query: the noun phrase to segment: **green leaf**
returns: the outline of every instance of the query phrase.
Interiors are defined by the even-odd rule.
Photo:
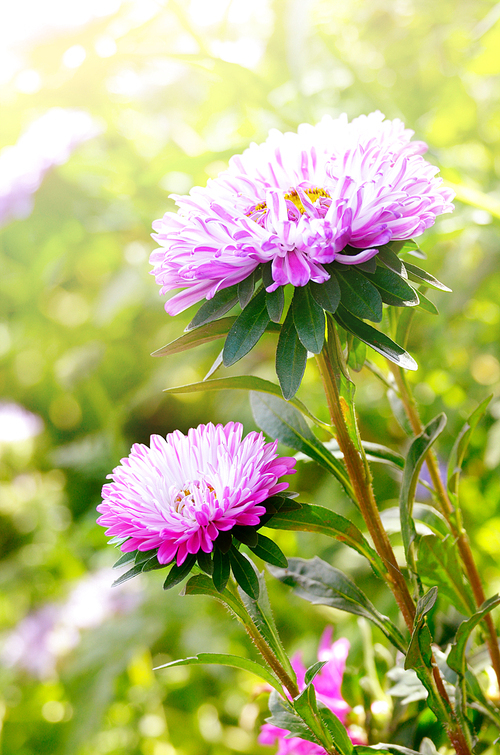
[[[420,299],[418,307],[430,314],[437,315],[439,314],[439,311],[433,302],[429,299],[419,290],[418,295]]]
[[[284,699],[273,691],[270,695],[269,700],[269,708],[272,714],[271,717],[267,718],[266,722],[272,725],[290,732],[285,738],[296,737],[318,744],[318,740],[310,729],[305,723],[297,714],[289,701]]]
[[[451,289],[424,270],[412,264],[404,262],[408,274],[408,278],[413,281],[419,283],[423,283],[427,286],[446,292],[451,292]]]
[[[363,367],[366,360],[366,344],[353,336],[351,336],[352,342],[349,349],[348,364],[351,369],[356,372],[360,372]]]
[[[123,565],[135,560],[136,556],[136,551],[130,551],[132,552],[123,553],[119,559],[114,563],[112,568],[117,568]]]
[[[197,559],[198,565],[204,572],[210,576],[212,576],[213,572],[213,567],[212,554],[203,552],[205,551],[200,550],[197,555]]]
[[[266,524],[268,528],[285,530],[317,532],[326,535],[344,543],[355,550],[367,559],[377,575],[383,579],[386,573],[384,563],[373,548],[369,545],[363,534],[351,521],[331,510],[317,505],[303,503],[295,511],[283,513],[280,511],[271,518]]]
[[[379,247],[376,259],[383,263],[387,268],[403,278],[407,278],[407,274],[405,266],[402,261],[389,245],[384,245]]]
[[[433,534],[437,535],[441,540],[450,534],[450,529],[444,516],[433,507],[425,504],[415,503],[413,507],[412,516],[416,524],[420,523],[424,525],[423,532],[418,533],[423,535]],[[399,507],[392,507],[381,512],[381,518],[385,528],[388,533],[397,532],[401,532],[400,511]]]
[[[463,463],[472,434],[485,413],[488,406],[493,396],[490,395],[474,410],[462,427],[453,446],[449,459],[448,466],[448,489],[454,496],[458,496],[458,491],[459,479]]]
[[[247,593],[240,589],[239,593],[243,603],[255,626],[265,641],[274,652],[278,659],[289,674],[292,679],[296,681],[296,676],[281,640],[275,623],[268,595],[266,583],[263,572],[258,574],[259,586],[259,596],[258,600],[251,598]]]
[[[311,666],[310,666],[305,673],[304,682],[307,687],[314,679],[328,661],[317,661]]]
[[[253,546],[249,546],[254,554],[266,562],[279,567],[286,567],[288,563],[287,559],[277,544],[269,538],[258,532],[258,540],[257,544]]]
[[[176,564],[173,565],[163,585],[164,590],[170,589],[182,581],[190,572],[196,561],[196,554],[189,554],[184,563],[180,567]]]
[[[185,331],[189,331],[219,318],[226,314],[238,301],[237,284],[218,291],[212,299],[206,301],[200,308],[187,327]]]
[[[217,591],[221,593],[225,590],[230,574],[230,559],[228,554],[223,552],[217,547],[214,548],[213,565],[213,572],[212,577],[213,583]]]
[[[446,418],[445,414],[440,414],[427,425],[419,436],[415,438],[410,447],[407,457],[402,481],[399,501],[401,522],[401,529],[406,558],[408,566],[415,572],[413,543],[417,534],[412,516],[412,511],[416,488],[421,467],[427,453],[446,425]]]
[[[196,574],[189,579],[180,594],[183,596],[202,595],[209,596],[215,598],[221,602],[245,625],[248,619],[245,609],[240,602],[227,588],[221,591],[217,591],[212,580],[208,575],[202,574]]]
[[[324,704],[320,701],[317,702],[320,717],[324,724],[327,728],[332,738],[334,744],[338,751],[344,755],[351,755],[354,749],[353,745],[348,735],[346,728],[335,714]]]
[[[368,319],[375,322],[380,322],[382,318],[382,299],[380,294],[376,287],[368,280],[364,274],[354,269],[344,271],[336,270],[341,293],[341,301],[344,308],[354,316],[364,319]]]
[[[264,289],[261,289],[250,302],[239,316],[231,328],[226,339],[223,352],[223,362],[226,367],[233,365],[249,352],[257,343],[269,324],[269,317],[266,305],[266,293]]]
[[[298,335],[294,324],[292,307],[290,307],[282,327],[277,346],[276,355],[276,371],[284,398],[288,400],[292,399],[298,390],[305,370],[307,358],[307,351],[301,342]]]
[[[383,302],[390,305],[407,307],[408,306],[416,306],[419,302],[419,296],[416,292],[401,275],[396,273],[390,269],[378,266],[374,274],[365,274],[368,280],[378,288]]]
[[[474,611],[475,607],[474,597],[470,586],[463,576],[462,568],[456,552],[456,544],[450,535],[442,539],[433,534],[422,537],[419,542],[417,567],[419,575],[423,583],[429,586],[437,585],[441,594],[446,596],[458,611],[466,615]]]
[[[500,605],[500,595],[495,595],[484,602],[478,610],[469,618],[461,623],[457,631],[455,639],[447,658],[447,665],[460,676],[464,676],[466,671],[466,659],[465,655],[467,642],[473,630],[483,619],[490,611]]]
[[[227,378],[219,378],[211,380],[207,380],[181,386],[164,389],[165,393],[179,394],[218,390],[245,390],[266,393],[282,399],[282,393],[278,385],[267,380],[253,376],[235,376]],[[325,425],[313,415],[301,401],[295,397],[288,402],[288,405],[292,405],[298,409],[306,416],[318,425],[326,429]]]
[[[261,678],[268,684],[281,693],[282,689],[279,681],[275,675],[259,663],[245,658],[228,654],[210,653],[199,653],[195,656],[177,660],[158,666],[154,670],[169,668],[186,665],[203,665],[207,664],[228,666],[247,671]]]
[[[117,586],[142,573],[143,569],[144,563],[137,564],[114,581],[112,587]]]
[[[303,453],[324,467],[339,480],[350,497],[354,500],[355,498],[349,478],[343,464],[332,455],[319,440],[315,437],[298,411],[289,404],[273,396],[267,396],[263,397],[251,391],[250,398],[253,415],[256,423],[266,434],[287,446]]]
[[[395,745],[391,744],[379,743],[380,744],[370,746],[366,745],[355,745],[352,752],[356,755],[373,755],[374,752],[380,755],[396,755],[400,754],[405,755],[422,755],[422,753],[401,745]]]
[[[231,568],[236,581],[245,592],[252,598],[257,600],[259,596],[259,580],[254,567],[250,560],[238,551],[233,545],[229,552]]]
[[[275,323],[279,323],[283,312],[284,304],[284,288],[281,286],[272,292],[266,292],[266,305],[270,320]]]
[[[418,366],[413,358],[400,346],[394,342],[386,335],[356,317],[339,305],[338,310],[333,316],[342,327],[388,359],[403,368],[411,370],[416,370]]]
[[[325,331],[326,323],[323,309],[315,300],[307,287],[296,287],[291,305],[293,313],[293,318],[296,330],[300,340],[304,347],[310,352],[317,354],[321,352],[325,338]]]
[[[405,652],[405,642],[400,632],[387,617],[380,614],[366,596],[349,577],[339,570],[331,566],[317,557],[310,560],[295,558],[289,559],[289,564],[287,569],[270,568],[271,573],[284,583],[293,587],[296,594],[313,604],[320,605],[325,605],[357,615],[362,616],[372,621],[401,652]]]
[[[330,270],[330,278],[322,284],[319,284],[311,281],[309,284],[309,288],[318,305],[330,313],[334,313],[336,310],[340,301],[341,295],[339,283],[337,278],[333,270]]]
[[[226,336],[237,318],[235,317],[226,317],[191,330],[167,345],[153,352],[151,356],[157,357],[170,355],[188,350],[202,344],[207,343],[222,337]]]
[[[242,310],[246,307],[251,300],[255,289],[255,284],[259,277],[258,268],[237,285],[237,291],[239,303]]]

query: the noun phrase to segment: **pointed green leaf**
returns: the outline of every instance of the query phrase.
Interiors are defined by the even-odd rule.
[[[137,564],[114,581],[112,587],[117,586],[142,573],[144,564],[140,563],[141,564]]]
[[[433,276],[426,271],[412,264],[405,262],[405,266],[408,274],[408,278],[413,281],[419,283],[424,283],[424,285],[446,292],[451,292],[451,289],[439,281]]]
[[[173,661],[155,668],[154,670],[169,668],[186,665],[203,665],[207,664],[228,666],[247,671],[261,678],[280,693],[282,692],[282,688],[278,679],[267,668],[252,660],[228,654],[210,653],[199,653],[195,656]]]
[[[135,560],[136,555],[136,551],[132,551],[127,553],[123,553],[119,559],[113,564],[113,568],[117,568],[123,565]]]
[[[449,459],[448,468],[448,488],[450,492],[456,496],[458,493],[459,478],[467,449],[473,432],[484,415],[489,404],[493,396],[491,394],[474,410],[462,427],[453,446]]]
[[[253,547],[257,544],[259,536],[255,527],[249,526],[245,526],[237,525],[232,528],[231,532],[234,538],[238,540],[249,547]]]
[[[347,575],[316,557],[310,560],[295,558],[289,559],[288,569],[269,567],[270,572],[281,581],[293,587],[296,594],[313,604],[320,605],[325,605],[357,615],[365,617],[374,623],[399,650],[405,652],[405,642],[400,632],[387,617],[380,614],[366,596]]]
[[[403,277],[389,269],[384,267],[377,267],[374,274],[365,274],[367,278],[379,291],[383,302],[393,306],[416,306],[419,302],[419,296]]]
[[[343,755],[351,755],[355,749],[348,735],[346,727],[342,724],[340,720],[325,704],[318,700],[318,707],[320,718],[327,727],[337,750]]]
[[[219,318],[226,314],[238,301],[237,284],[218,291],[212,299],[206,301],[200,308],[193,319],[187,326],[186,331],[189,331]]]
[[[191,330],[186,333],[172,342],[152,353],[151,356],[157,357],[170,355],[190,349],[202,344],[207,343],[222,337],[226,336],[237,318],[235,317],[226,317]]]
[[[324,343],[326,322],[323,309],[315,300],[307,287],[296,287],[291,305],[293,312],[293,318],[296,330],[300,340],[304,347],[309,351],[315,354],[320,353]]]
[[[294,322],[293,317],[292,307],[290,307],[288,313],[282,326],[280,335],[278,341],[276,355],[276,371],[284,398],[288,400],[292,399],[298,390],[305,370],[307,358],[307,351],[301,342],[297,333]]]
[[[305,674],[304,681],[305,685],[307,686],[312,683],[312,682],[316,676],[321,670],[328,661],[317,661],[311,666],[307,670]]]
[[[256,345],[269,323],[269,317],[266,305],[266,293],[264,289],[261,289],[238,317],[228,334],[224,347],[223,354],[223,362],[226,367],[234,364],[244,356]]]
[[[297,714],[292,705],[288,700],[284,699],[273,691],[270,695],[269,700],[269,708],[272,714],[269,718],[265,719],[267,723],[290,732],[286,738],[293,736],[310,741],[317,745],[318,741],[311,730]]]
[[[401,529],[407,563],[410,568],[415,571],[413,543],[417,534],[412,516],[412,511],[416,488],[421,467],[427,453],[446,425],[446,418],[445,414],[440,414],[429,423],[420,435],[415,438],[411,445],[408,453],[402,480],[399,503],[401,522]]]
[[[230,574],[230,561],[228,553],[223,553],[218,547],[214,548],[213,565],[213,572],[212,577],[213,583],[217,591],[221,593],[225,590]]]
[[[172,567],[163,585],[164,590],[170,589],[181,582],[190,572],[196,561],[196,555],[191,553],[180,567],[175,562]]]
[[[287,559],[277,544],[269,538],[258,532],[258,542],[254,546],[249,546],[254,554],[266,562],[279,567],[286,567],[288,563]]]
[[[330,278],[322,284],[319,284],[311,281],[309,284],[309,288],[318,305],[328,312],[333,313],[335,312],[340,301],[341,295],[339,283],[334,271],[330,269]]]
[[[354,269],[343,271],[337,269],[336,273],[339,283],[341,294],[341,301],[344,308],[354,316],[364,319],[368,319],[375,322],[380,322],[382,318],[382,299],[380,294],[376,287],[368,280],[364,274]]]
[[[439,311],[433,302],[429,299],[419,290],[418,294],[419,298],[419,303],[418,307],[428,313],[435,315],[439,314]]]
[[[349,349],[348,364],[351,369],[356,372],[360,372],[363,367],[366,360],[366,344],[353,336],[350,336],[352,342]]]
[[[361,532],[351,521],[331,510],[317,505],[302,503],[296,511],[282,513],[281,510],[266,523],[267,528],[276,529],[316,532],[324,534],[348,545],[367,559],[375,572],[379,577],[384,578],[386,571],[383,561],[369,544]]]
[[[237,285],[237,291],[239,303],[242,310],[246,307],[251,300],[254,292],[256,282],[259,278],[258,267],[254,272]]]
[[[443,515],[433,507],[425,504],[415,503],[413,507],[412,515],[417,527],[417,532],[419,523],[426,526],[420,534],[436,534],[441,540],[450,534],[450,529]],[[385,528],[388,533],[397,532],[401,532],[400,511],[398,507],[391,507],[381,512],[381,518]]]
[[[190,578],[179,595],[185,596],[198,595],[205,595],[215,598],[221,602],[244,624],[248,621],[246,612],[238,599],[226,588],[221,591],[217,591],[211,578],[205,574],[196,574]]]
[[[394,342],[386,335],[356,317],[339,305],[337,312],[333,316],[342,327],[388,359],[398,365],[406,369],[412,370],[416,370],[418,366],[413,358],[400,346]]]
[[[205,553],[204,551],[200,550],[197,555],[197,561],[199,566],[204,572],[210,576],[212,576],[213,572],[213,568],[212,553]]]
[[[273,396],[263,396],[251,391],[250,398],[253,415],[256,423],[267,435],[280,441],[287,446],[305,454],[324,467],[339,480],[350,497],[355,499],[351,484],[344,466],[340,461],[335,458],[313,434],[298,411],[289,404]]]
[[[401,259],[389,245],[384,245],[379,248],[376,259],[383,263],[387,268],[403,278],[408,278],[405,266]]]
[[[257,600],[259,596],[259,580],[254,567],[250,560],[237,550],[233,545],[229,552],[231,568],[236,581],[245,592],[252,598]]]
[[[462,677],[466,671],[466,659],[465,655],[467,642],[473,630],[484,618],[493,609],[500,605],[500,595],[495,595],[484,602],[478,610],[469,618],[461,623],[457,631],[455,639],[447,659],[448,666]]]
[[[419,752],[404,746],[382,743],[370,746],[366,745],[355,745],[352,752],[356,755],[423,755],[422,751]]]
[[[281,286],[272,292],[266,292],[266,305],[270,320],[276,323],[279,323],[283,312],[284,304],[284,288]]]
[[[421,538],[419,542],[417,567],[419,575],[423,583],[429,586],[437,586],[441,595],[445,595],[460,613],[467,615],[475,610],[475,602],[471,588],[464,578],[461,565],[457,555],[455,542],[448,536],[442,539],[434,535],[428,535]]]

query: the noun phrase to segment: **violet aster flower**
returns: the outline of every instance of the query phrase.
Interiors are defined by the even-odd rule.
[[[318,653],[318,660],[327,662],[313,680],[317,700],[326,705],[344,725],[350,708],[341,695],[341,686],[350,644],[348,640],[343,638],[331,643],[332,630],[330,626],[324,632],[320,642]],[[291,737],[285,738],[289,732],[266,722],[262,727],[258,740],[260,744],[272,746],[278,743],[277,755],[325,755],[325,750],[319,745],[297,737]],[[306,671],[299,653],[292,660],[292,665],[297,675],[298,686],[302,690],[305,686],[304,679]],[[363,744],[367,741],[360,736],[360,731],[346,729],[354,744]]]
[[[187,565],[187,574],[196,559],[206,567],[206,554],[212,554],[215,544],[222,558],[229,552],[238,563],[246,560],[231,544],[232,532],[246,542],[243,532],[252,530],[249,544],[259,556],[258,541],[264,537],[253,529],[260,525],[262,517],[267,514],[266,501],[285,490],[289,483],[279,481],[280,477],[294,472],[295,459],[276,455],[277,441],[267,444],[262,433],[253,432],[242,438],[243,426],[239,423],[230,422],[226,426],[209,424],[190,429],[187,436],[176,430],[165,437],[151,435],[151,447],[135,443],[130,454],[109,476],[113,481],[103,486],[103,503],[97,507],[101,515],[97,523],[107,527],[107,534],[119,539],[121,550],[140,563],[141,554],[147,552],[141,563],[148,558],[155,562],[145,569],[155,568],[175,561],[174,570]]]
[[[260,264],[271,263],[271,279],[265,282],[268,293],[288,283],[301,288],[311,281],[321,285],[332,275],[325,265],[334,262],[349,266],[366,262],[376,255],[379,247],[393,240],[406,240],[418,235],[434,223],[436,216],[452,210],[453,191],[441,186],[441,179],[434,177],[438,170],[420,156],[427,148],[423,142],[409,142],[413,133],[399,120],[384,120],[383,114],[377,111],[349,122],[345,114],[336,119],[326,115],[316,126],[302,124],[296,133],[282,133],[272,129],[266,142],[260,145],[253,144],[243,154],[232,157],[228,168],[204,188],[196,187],[186,196],[173,196],[179,209],[178,214],[168,213],[153,225],[160,248],[152,253],[153,272],[163,294],[179,288],[185,289],[169,300],[165,306],[167,313],[174,315],[204,298],[210,299],[219,291],[247,279]]]

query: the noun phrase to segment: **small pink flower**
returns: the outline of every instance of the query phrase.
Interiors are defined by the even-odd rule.
[[[341,695],[341,686],[350,644],[347,639],[342,638],[331,644],[332,628],[328,627],[322,635],[318,652],[318,660],[327,662],[313,680],[317,700],[323,703],[345,724],[347,715],[350,711],[350,707]],[[288,731],[267,723],[262,726],[258,740],[260,744],[272,746],[278,743],[278,749],[276,755],[325,755],[325,750],[321,746],[297,737],[285,738]],[[306,671],[299,653],[292,658],[292,665],[297,675],[298,686],[301,691],[305,686],[304,678]],[[356,744],[365,744],[362,740],[347,729],[350,738]]]
[[[157,550],[157,558],[160,564],[170,563],[175,557],[177,565],[182,565],[188,556],[200,552],[211,553],[219,533],[229,531],[236,525],[255,526],[266,511],[262,502],[288,488],[288,482],[277,482],[281,476],[294,472],[295,459],[276,456],[277,441],[267,444],[262,433],[252,432],[242,439],[243,426],[239,423],[230,422],[226,426],[209,424],[190,429],[186,436],[177,430],[165,437],[151,435],[151,447],[135,443],[130,453],[109,477],[114,481],[103,486],[103,502],[97,507],[101,515],[97,522],[106,527],[108,535],[127,539],[120,545],[123,552]]]
[[[272,283],[266,288],[270,292],[283,285],[305,286],[308,282],[323,283],[331,277],[324,265],[333,261],[351,266],[367,261],[377,254],[379,247],[393,240],[404,240],[417,236],[434,223],[437,215],[452,211],[453,192],[441,185],[441,179],[435,177],[438,170],[421,157],[428,147],[422,142],[409,142],[413,133],[398,119],[389,121],[378,111],[349,122],[345,114],[336,119],[326,115],[316,126],[302,124],[296,133],[282,133],[274,129],[264,144],[253,144],[242,154],[231,157],[228,168],[204,188],[194,187],[188,196],[173,196],[179,209],[178,214],[169,212],[153,225],[160,248],[151,254],[152,271],[163,295],[176,289],[184,289],[166,303],[166,311],[173,316],[204,298],[210,299],[220,290],[243,281],[262,263],[271,263]]]

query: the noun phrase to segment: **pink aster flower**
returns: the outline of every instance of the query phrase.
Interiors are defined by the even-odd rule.
[[[294,472],[295,459],[276,455],[277,441],[267,444],[262,433],[252,432],[242,439],[243,426],[239,423],[230,422],[226,426],[209,424],[190,429],[186,436],[177,430],[165,437],[151,435],[151,447],[135,443],[130,453],[109,476],[113,481],[103,486],[103,503],[97,507],[101,515],[97,523],[107,527],[107,534],[126,539],[121,545],[122,552],[157,550],[159,564],[167,564],[175,558],[178,566],[182,565],[188,556],[200,552],[211,553],[219,533],[228,531],[237,525],[256,526],[266,511],[263,501],[287,489],[288,483],[278,481],[281,476]]]
[[[332,630],[330,626],[324,632],[321,639],[318,652],[318,660],[327,662],[313,680],[317,699],[326,705],[344,725],[350,708],[341,695],[341,686],[350,644],[344,637],[331,644]],[[276,755],[325,755],[325,750],[321,746],[297,737],[284,738],[289,732],[266,722],[262,727],[258,740],[260,744],[272,746],[278,743],[279,747]],[[292,658],[292,665],[297,675],[297,679],[300,690],[304,689],[305,685],[304,679],[306,671],[299,653]],[[348,729],[348,733],[352,741],[356,744],[362,744],[366,742]]]
[[[168,213],[153,225],[160,248],[151,254],[152,271],[163,295],[178,288],[184,289],[168,301],[165,308],[172,316],[204,298],[211,299],[218,291],[245,280],[261,263],[271,263],[273,282],[266,288],[270,292],[283,285],[305,286],[308,282],[323,283],[330,277],[323,264],[334,262],[353,266],[377,255],[378,247],[393,240],[404,240],[417,236],[434,223],[436,216],[452,210],[453,192],[441,186],[441,179],[435,177],[438,170],[421,157],[428,147],[422,142],[409,142],[413,133],[400,120],[386,121],[382,113],[377,111],[349,122],[345,114],[336,119],[326,115],[316,126],[302,124],[296,133],[284,133],[272,129],[266,142],[260,145],[253,144],[243,154],[231,157],[228,168],[204,188],[196,187],[186,196],[174,196],[179,213]]]

